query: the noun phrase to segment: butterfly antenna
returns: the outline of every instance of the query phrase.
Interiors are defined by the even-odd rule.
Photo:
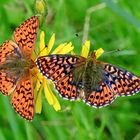
[[[35,49],[34,51],[35,55],[35,58],[38,58],[43,50],[47,47],[49,46],[45,45],[45,47],[41,50],[39,50],[38,54]]]
[[[111,54],[116,53],[121,51],[121,49],[118,49],[110,51],[103,53],[106,54]]]
[[[34,51],[35,55],[38,56],[37,52],[36,51],[35,49]]]

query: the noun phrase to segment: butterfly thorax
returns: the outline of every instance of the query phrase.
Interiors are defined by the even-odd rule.
[[[82,93],[86,94],[86,95],[91,93],[91,92],[96,90],[99,89],[99,84],[103,79],[103,66],[101,62],[96,60],[94,56],[88,55],[90,56],[86,59],[83,59],[83,60],[80,58],[81,61],[78,62],[74,67],[75,67],[73,71],[73,81],[81,90],[80,94],[80,98],[83,98],[84,95],[81,95]]]
[[[84,92],[85,94],[89,94],[93,91],[97,90],[99,87],[99,83],[102,81],[103,77],[103,65],[92,57],[90,56],[89,56],[86,61],[84,68],[85,69],[82,77],[82,83],[84,88]]]

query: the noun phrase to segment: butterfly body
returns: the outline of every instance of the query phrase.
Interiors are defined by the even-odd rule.
[[[24,57],[20,50],[15,50],[13,54],[9,54],[6,58],[5,61],[0,63],[0,69],[11,69],[12,71],[12,68],[16,69],[20,69],[18,68],[23,69],[26,67],[30,68],[32,64],[31,65],[31,60],[29,59],[25,56]],[[14,43],[13,41],[13,45],[16,45]]]
[[[29,70],[33,69],[35,67],[35,63],[33,62],[34,61],[25,57],[24,58],[22,54],[18,53],[19,54],[21,55],[14,54],[10,55],[9,55],[4,63],[0,64],[0,71],[2,71],[6,73],[8,77],[9,76],[12,75],[16,75],[17,79],[20,77],[23,77],[27,75],[25,74],[27,74]]]
[[[89,56],[90,57],[85,60],[84,68],[85,68],[83,72],[82,79],[82,84],[84,91],[85,94],[89,94],[91,91],[95,90],[99,87],[99,83],[102,81],[103,77],[103,65],[95,61],[95,59],[93,57]]]
[[[40,71],[46,78],[51,79],[54,83],[59,95],[65,99],[74,100],[82,99],[85,103],[91,106],[98,108],[111,104],[118,96],[130,96],[135,94],[139,92],[140,90],[140,77],[137,76],[132,73],[120,68],[110,64],[99,61],[96,60],[95,53],[93,53],[88,56],[88,58],[85,58],[81,56],[71,55],[51,55],[37,58],[36,63]]]
[[[0,90],[5,96],[9,95],[13,92],[11,99],[12,106],[14,107],[15,111],[23,117],[28,120],[32,120],[34,116],[34,101],[33,86],[33,82],[31,76],[31,71],[35,66],[35,62],[34,62],[31,57],[33,49],[34,51],[37,31],[39,24],[38,18],[37,16],[33,16],[21,24],[14,32],[14,41],[10,40],[4,42],[0,47]]]

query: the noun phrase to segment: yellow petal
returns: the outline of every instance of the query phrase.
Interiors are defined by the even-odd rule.
[[[75,55],[75,53],[72,49],[71,54],[71,55]]]
[[[45,81],[43,83],[45,96],[47,100],[50,105],[53,105],[54,101],[53,100],[53,95],[52,97],[53,94],[49,86],[49,84],[47,80],[43,80]]]
[[[63,43],[59,45],[52,53],[53,54],[59,54],[59,53],[67,43]]]
[[[44,49],[45,45],[45,35],[44,31],[41,31],[40,36],[40,42],[39,46],[40,50]]]
[[[43,80],[43,76],[38,72],[36,76],[37,76],[37,79],[35,88],[37,92],[38,92],[43,82],[42,78]]]
[[[45,35],[44,31],[41,31],[40,36],[40,41],[39,46],[40,52],[40,56],[43,56],[47,55],[48,50],[46,46],[45,48]]]
[[[51,37],[51,38],[48,44],[48,52],[49,54],[54,44],[55,40],[55,35],[54,33]]]
[[[41,76],[39,75],[42,75],[38,73],[37,76],[36,84],[34,90],[35,106],[35,112],[37,113],[41,113],[42,107],[42,103],[41,92],[42,94],[43,85],[41,84],[42,80],[41,82],[42,78],[40,78]]]
[[[99,49],[94,51],[95,53],[96,59],[98,59],[104,52],[105,51],[101,48],[99,48]]]
[[[70,52],[74,49],[74,45],[73,47],[71,42],[70,42],[66,44],[59,53],[62,54],[66,54]]]
[[[45,96],[49,104],[53,106],[56,111],[60,110],[61,108],[61,107],[57,99],[52,92],[50,88],[49,80],[48,82],[47,79],[45,83],[44,81],[44,88]]]
[[[62,110],[61,109],[61,107],[57,99],[54,95],[55,94],[52,94],[53,98],[54,101],[53,106],[55,110],[56,111]]]
[[[41,84],[39,80],[38,81],[37,79],[35,88],[36,92],[38,92],[41,86]]]
[[[35,112],[37,113],[41,113],[42,109],[42,100],[41,95],[43,86],[41,86],[41,87],[36,98],[35,107]]]
[[[87,58],[88,54],[89,54],[90,46],[90,41],[88,39],[84,44],[82,48],[81,55],[82,56],[86,58]]]
[[[68,43],[63,43],[58,46],[52,53],[53,54],[66,54],[70,52],[75,48],[73,47],[71,42]]]

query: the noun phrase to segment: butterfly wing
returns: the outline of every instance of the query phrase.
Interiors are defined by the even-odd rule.
[[[117,67],[110,64],[104,64],[103,78],[102,82],[99,83],[99,87],[97,90],[93,91],[85,97],[84,101],[89,105],[95,107],[102,107],[110,104],[119,96],[130,96],[135,94],[139,92],[140,90],[140,78],[135,75],[132,73]]]
[[[5,95],[9,95],[15,88],[18,78],[19,77],[14,74],[11,74],[6,68],[4,64],[8,62],[9,61],[11,61],[11,57],[18,56],[20,59],[21,53],[20,55],[20,51],[18,47],[13,41],[10,40],[5,42],[0,46],[0,91]]]
[[[70,55],[48,55],[50,56],[42,57],[38,58],[36,61],[37,66],[42,74],[49,79],[50,79],[53,81],[60,96],[66,99],[72,100],[76,100],[78,97],[79,92],[80,88],[80,79],[76,82],[75,82],[73,74],[73,72],[75,68],[78,64],[81,65],[81,63],[85,61],[85,58],[81,57],[78,57]]]
[[[34,100],[33,89],[33,85],[30,73],[27,73],[27,75],[25,77],[21,78],[16,87],[14,93],[13,93],[11,98],[11,102],[16,112],[22,116],[24,118],[28,120],[32,120],[34,116]]]
[[[82,57],[69,55],[52,55],[45,57],[41,57],[37,59],[36,63],[42,74],[53,81],[60,95],[66,99],[74,100],[78,98],[82,98],[88,105],[95,107],[100,107],[105,106],[110,104],[115,100],[117,96],[123,96],[121,95],[127,96],[132,95],[140,91],[140,78],[131,73],[119,68],[112,65],[106,63],[102,63],[103,67],[102,76],[103,74],[102,79],[98,84],[97,88],[94,88],[96,89],[89,93],[83,89],[85,89],[84,85],[85,81],[83,74],[84,74],[84,71],[81,71],[80,68],[86,68],[82,66],[85,65],[86,59]]]
[[[118,92],[118,96],[130,96],[135,94],[139,92],[140,90],[140,77],[137,76],[132,73],[118,67],[114,66],[110,64],[106,64],[105,66],[105,70],[107,78],[109,75],[111,77],[109,77],[112,81],[112,84],[115,84],[114,87],[115,85],[114,89]]]
[[[14,39],[17,44],[20,48],[22,52],[25,55],[30,57],[32,52],[33,51],[35,47],[34,47],[37,34],[37,32],[39,25],[39,21],[37,16],[34,16],[28,19],[17,28],[16,29],[14,33]]]
[[[1,65],[5,62],[7,62],[5,61],[9,59],[8,58],[12,56],[16,56],[20,57],[21,55],[21,53],[18,46],[12,41],[10,40],[6,41],[0,46],[0,65]]]
[[[7,96],[8,95],[14,91],[14,90],[18,79],[19,78],[14,75],[10,75],[7,73],[3,71],[0,71],[0,92],[1,92],[5,95]]]

